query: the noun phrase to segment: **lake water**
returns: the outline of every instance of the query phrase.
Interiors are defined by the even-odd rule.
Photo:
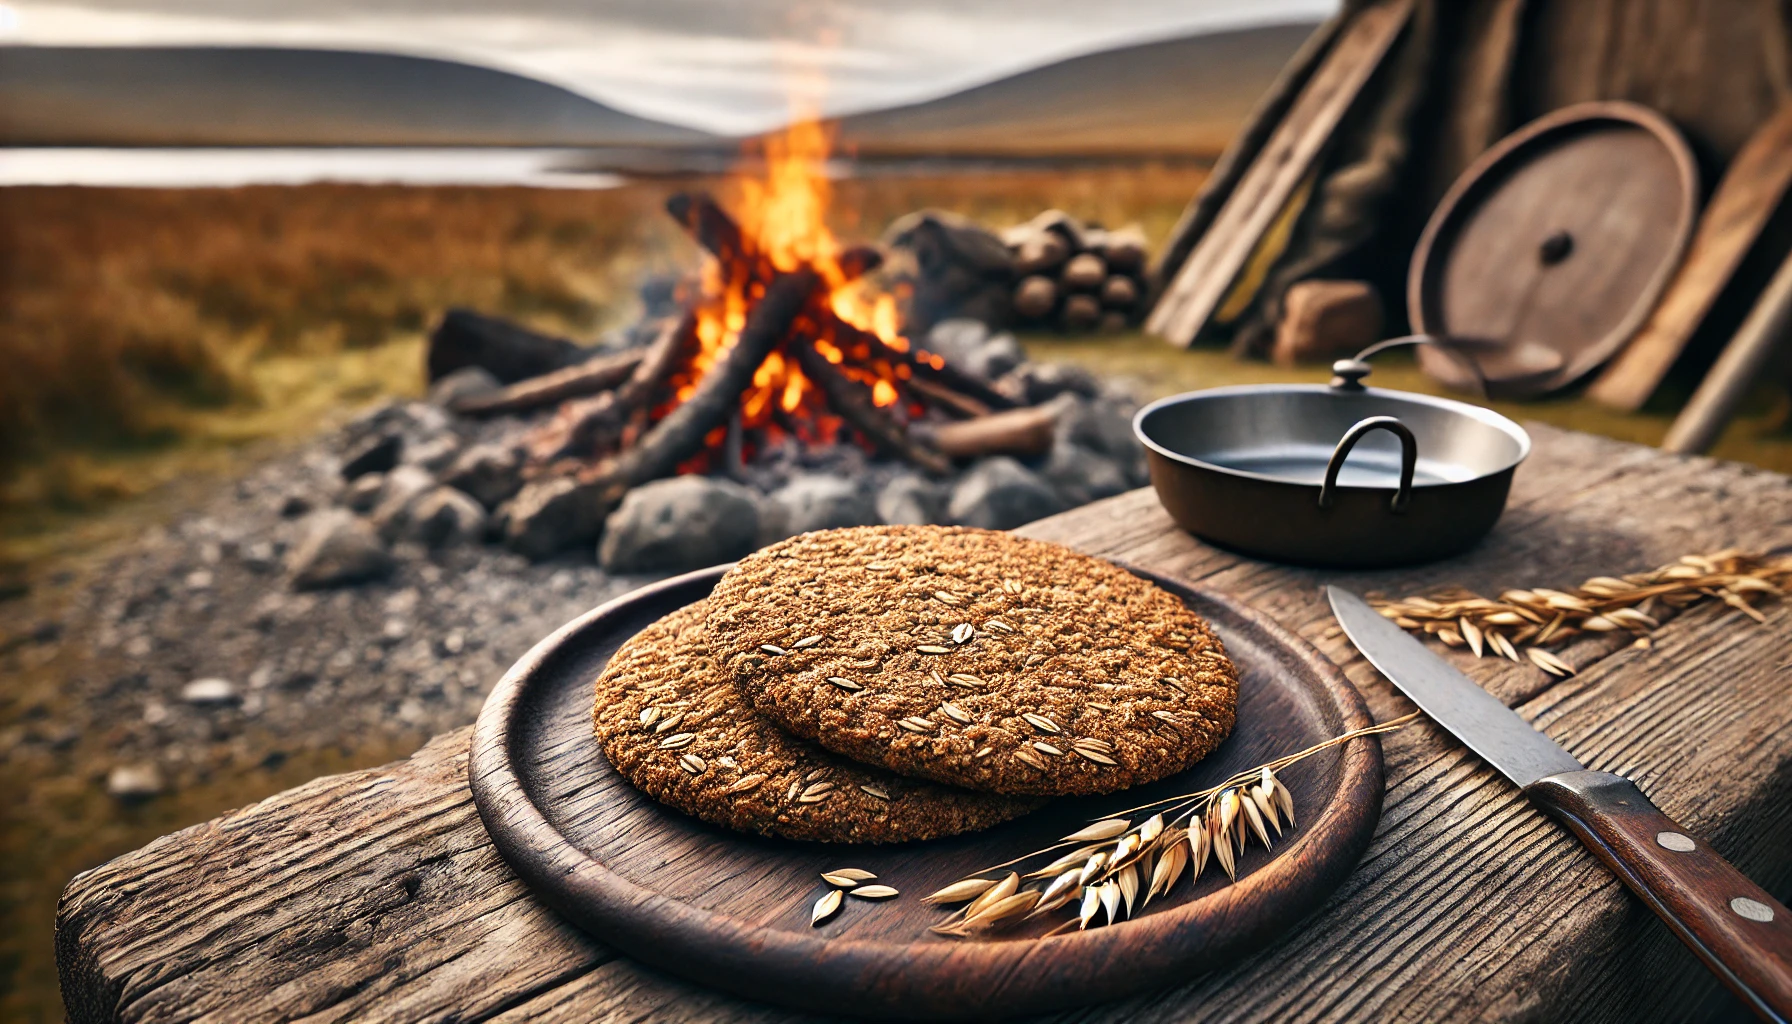
[[[535,187],[601,189],[619,186],[625,179],[612,173],[580,169],[578,151],[550,149],[402,149],[206,148],[202,149],[0,148],[0,185],[68,185],[170,187],[226,187],[242,185],[340,182],[430,185],[519,185]]]

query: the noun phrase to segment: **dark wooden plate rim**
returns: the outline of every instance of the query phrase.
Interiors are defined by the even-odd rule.
[[[1539,394],[1565,387],[1610,359],[1639,330],[1679,266],[1696,226],[1699,210],[1700,177],[1697,162],[1684,136],[1667,118],[1644,105],[1622,100],[1598,100],[1572,105],[1544,115],[1515,131],[1473,161],[1451,186],[1425,225],[1410,264],[1407,285],[1408,317],[1415,333],[1447,336],[1443,324],[1427,320],[1432,309],[1433,276],[1440,271],[1434,251],[1442,240],[1451,240],[1458,221],[1487,190],[1499,186],[1492,176],[1517,154],[1561,132],[1586,130],[1602,122],[1614,122],[1642,128],[1653,136],[1671,156],[1678,171],[1681,195],[1674,241],[1628,314],[1611,332],[1545,378],[1504,382],[1511,394]],[[1422,350],[1417,354],[1424,368],[1456,369],[1448,357]]]
[[[765,927],[687,905],[615,874],[556,829],[529,797],[512,755],[527,692],[568,649],[627,615],[630,606],[682,588],[714,583],[729,566],[724,565],[665,580],[606,603],[559,628],[520,659],[493,689],[476,722],[469,764],[470,785],[484,825],[504,859],[545,903],[597,937],[638,959],[696,981],[782,1005],[865,1017],[923,1019],[989,1019],[1080,1005],[1186,980],[1255,949],[1317,908],[1358,862],[1379,820],[1384,784],[1379,739],[1369,738],[1343,745],[1335,794],[1294,843],[1232,885],[1117,925],[1045,938],[970,942],[916,935],[910,944],[838,939]],[[1127,565],[1170,591],[1224,609],[1232,628],[1248,630],[1302,662],[1350,731],[1373,724],[1361,696],[1340,670],[1308,643],[1234,598]],[[1111,959],[1117,945],[1125,946],[1124,977],[1104,985],[1099,973],[1054,968],[1079,961],[1095,967]],[[1007,981],[1024,969],[1034,975],[1021,994]],[[978,998],[978,992],[1005,990],[1000,1002]],[[874,991],[860,987],[868,972],[880,979]],[[1190,926],[1215,921],[1228,922],[1224,930]]]

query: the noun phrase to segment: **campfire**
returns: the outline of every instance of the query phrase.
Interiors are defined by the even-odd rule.
[[[825,224],[830,187],[823,171],[828,139],[819,123],[803,122],[765,144],[765,178],[739,180],[739,200],[732,211],[707,192],[680,193],[667,202],[667,211],[709,255],[700,277],[681,288],[684,311],[661,322],[651,344],[517,382],[497,392],[458,402],[454,411],[473,416],[559,406],[551,416],[528,431],[523,441],[528,483],[511,508],[508,532],[517,536],[539,515],[563,521],[555,536],[592,534],[630,488],[680,472],[736,474],[756,453],[790,439],[813,446],[849,442],[937,477],[951,472],[953,460],[992,454],[1038,455],[1052,444],[1053,417],[914,344],[900,332],[897,296],[867,280],[884,260],[875,247],[842,245]]]

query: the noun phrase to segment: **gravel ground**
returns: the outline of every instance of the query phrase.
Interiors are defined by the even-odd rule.
[[[303,527],[285,514],[289,495],[326,493],[338,486],[332,436],[269,461],[184,514],[83,565],[51,574],[25,595],[0,604],[0,783],[13,795],[0,803],[0,1020],[61,1020],[50,948],[55,898],[70,876],[165,833],[324,773],[375,764],[407,754],[430,735],[471,723],[496,680],[529,647],[571,617],[652,579],[606,575],[588,553],[537,564],[488,544],[404,551],[390,579],[337,590],[294,593],[280,559]]]

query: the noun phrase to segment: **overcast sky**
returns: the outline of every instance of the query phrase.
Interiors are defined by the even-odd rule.
[[[773,126],[786,113],[792,89],[815,93],[826,112],[837,113],[927,98],[1059,58],[1136,41],[1246,25],[1316,19],[1335,9],[1336,0],[677,0],[129,0],[93,0],[77,5],[0,0],[0,41],[39,44],[259,44],[377,49],[462,59],[523,73],[562,85],[631,112],[729,133]]]

